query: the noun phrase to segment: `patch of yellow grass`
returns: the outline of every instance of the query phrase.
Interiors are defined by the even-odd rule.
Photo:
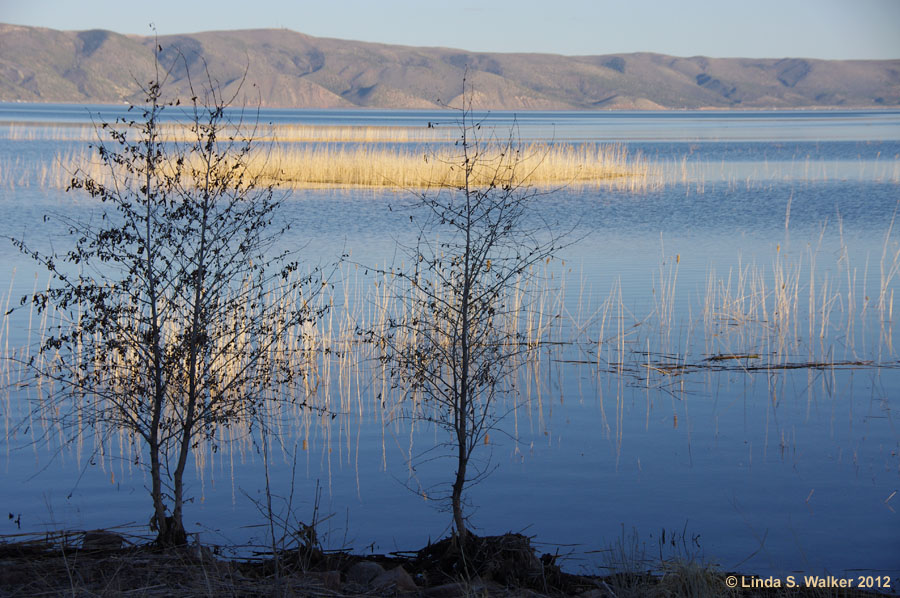
[[[447,143],[413,146],[372,143],[296,143],[292,144],[261,144],[249,163],[247,175],[283,188],[338,187],[364,187],[408,189],[440,186],[457,187],[464,185],[463,157],[457,146]],[[640,190],[659,183],[661,179],[641,155],[629,155],[622,145],[578,144],[548,144],[534,143],[513,151],[504,145],[488,145],[476,158],[471,184],[480,186],[493,185],[578,186],[611,186],[621,189]],[[108,168],[99,162],[89,147],[58,153],[51,163],[26,161],[19,157],[0,163],[0,187],[66,188],[77,169],[98,181],[109,181]]]
[[[459,187],[465,184],[464,158],[457,147],[448,145],[434,148],[403,148],[364,144],[350,147],[310,146],[277,149],[268,154],[267,159],[256,162],[252,174],[258,174],[279,186],[292,188],[316,186],[348,186],[414,188],[438,186]],[[475,160],[470,183],[478,186],[495,185],[577,186],[606,185],[627,188],[644,188],[652,179],[649,163],[639,155],[630,157],[623,146],[590,144],[531,144],[512,151],[502,145],[487,147]]]

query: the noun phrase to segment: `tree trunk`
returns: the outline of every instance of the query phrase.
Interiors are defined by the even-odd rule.
[[[180,519],[176,519],[175,516],[165,517],[165,532],[161,527],[157,537],[156,544],[161,547],[178,547],[187,545],[187,536],[182,523]]]
[[[455,409],[455,429],[457,438],[458,464],[456,475],[452,490],[452,506],[454,522],[460,541],[460,549],[463,550],[467,539],[467,532],[462,511],[462,492],[465,486],[468,457],[469,431],[467,425],[470,396],[469,377],[470,308],[472,288],[471,255],[472,212],[470,182],[474,163],[468,157],[468,147],[464,131],[463,142],[463,150],[465,158],[465,188],[464,193],[466,206],[465,217],[465,250],[463,256],[463,286],[461,294],[459,341],[460,348],[459,377],[459,386]]]
[[[467,531],[463,515],[461,499],[465,481],[467,462],[464,454],[465,450],[464,445],[460,444],[459,448],[458,467],[455,480],[452,489],[452,495],[451,499],[453,516],[456,533],[463,545],[467,539]]]
[[[154,433],[151,438],[149,445],[151,468],[151,494],[154,510],[154,514],[151,520],[151,528],[155,527],[158,533],[157,541],[160,541],[165,536],[167,529],[167,524],[164,504],[162,495],[161,466],[159,458],[159,450]]]

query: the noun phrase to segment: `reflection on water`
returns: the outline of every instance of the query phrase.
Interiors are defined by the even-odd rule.
[[[900,194],[900,117],[887,113],[542,114],[518,119],[526,136],[623,141],[666,169],[666,186],[633,194],[610,189],[563,190],[542,199],[540,217],[575,231],[576,242],[548,267],[522,326],[545,341],[518,372],[509,415],[481,454],[498,468],[470,493],[475,531],[486,533],[525,529],[542,542],[577,545],[571,568],[600,566],[590,551],[604,548],[632,527],[652,544],[661,529],[687,529],[704,557],[726,568],[766,573],[872,570],[893,574],[900,548],[896,535],[900,484],[900,435],[897,424],[898,357],[895,342],[894,292],[900,283],[900,224],[892,224]],[[352,256],[334,279],[333,309],[317,331],[316,400],[329,404],[338,418],[293,409],[269,415],[280,433],[271,446],[270,476],[276,496],[293,496],[302,520],[310,518],[316,479],[323,486],[323,509],[335,515],[322,524],[332,546],[375,547],[376,551],[418,547],[446,532],[449,519],[422,495],[449,479],[453,464],[441,458],[411,467],[410,461],[446,438],[425,423],[413,426],[370,348],[354,340],[355,325],[376,320],[390,308],[383,282],[355,262],[375,267],[393,262],[396,244],[411,241],[403,192],[315,190],[295,193],[285,204],[284,217],[294,222],[281,247],[300,248],[312,263],[328,263],[344,251]],[[52,389],[21,386],[17,370],[3,369],[6,442],[0,449],[7,484],[0,492],[8,512],[22,515],[22,528],[103,526],[144,521],[150,510],[139,448],[127,437],[86,434],[69,449],[56,452],[60,431],[23,416],[25,399]],[[248,428],[235,427],[221,448],[197,447],[187,520],[206,541],[239,544],[263,539],[254,502],[263,490],[261,444]],[[2,169],[4,216],[0,231],[44,248],[65,246],[65,228],[58,219],[42,220],[46,212],[89,217],[97,208],[87,199],[34,185],[10,184]],[[422,118],[440,122],[441,113],[274,112],[266,118],[312,123],[417,126]],[[1,245],[4,313],[47,278],[7,245]],[[28,357],[25,341],[44,328],[37,315],[20,309],[3,320],[0,347],[6,356]],[[21,155],[30,168],[45,163],[75,142],[3,138],[0,165]],[[0,121],[78,120],[79,110],[2,105]],[[45,433],[53,439],[49,448],[35,443]]]

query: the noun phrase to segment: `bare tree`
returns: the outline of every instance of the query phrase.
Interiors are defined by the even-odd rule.
[[[448,497],[456,534],[464,545],[467,537],[464,494],[466,487],[488,473],[486,460],[473,470],[472,456],[508,410],[497,402],[501,394],[513,392],[509,377],[521,365],[523,354],[530,350],[515,317],[524,304],[513,301],[516,290],[528,287],[527,280],[535,276],[533,266],[550,258],[560,247],[561,237],[531,209],[535,199],[544,193],[528,184],[526,165],[540,161],[524,155],[513,129],[505,140],[496,138],[472,111],[472,93],[468,91],[459,110],[460,134],[446,180],[415,194],[416,209],[409,218],[419,228],[415,244],[406,248],[410,267],[391,272],[399,282],[398,296],[402,313],[389,320],[385,329],[370,334],[381,348],[381,359],[390,365],[395,386],[410,396],[419,395],[423,408],[412,417],[431,421],[448,432],[456,469]]]
[[[243,110],[227,111],[232,98],[225,98],[208,73],[201,93],[191,85],[193,98],[185,104],[164,100],[163,91],[168,74],[156,59],[156,76],[144,89],[146,102],[138,119],[99,124],[96,153],[105,175],[74,174],[69,190],[82,190],[102,203],[101,219],[66,221],[74,246],[62,254],[31,250],[22,239],[16,245],[50,270],[54,283],[49,290],[22,299],[56,315],[56,323],[41,346],[41,357],[28,362],[39,377],[53,379],[58,389],[52,400],[53,417],[75,435],[82,423],[98,429],[126,431],[141,443],[150,471],[153,516],[150,523],[162,545],[179,545],[187,540],[182,518],[185,500],[184,477],[190,453],[202,440],[217,444],[220,429],[253,417],[267,399],[306,400],[294,391],[293,381],[300,375],[297,356],[286,349],[287,339],[320,314],[310,305],[321,284],[317,268],[304,275],[294,257],[273,247],[287,226],[278,223],[279,196],[253,173],[255,123],[243,123]],[[163,124],[163,112],[175,113],[177,124]]]

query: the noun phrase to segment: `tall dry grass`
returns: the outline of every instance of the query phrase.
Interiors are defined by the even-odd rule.
[[[360,427],[371,419],[382,428],[381,449],[383,465],[387,465],[389,447],[402,432],[411,412],[429,408],[393,385],[389,368],[378,359],[378,348],[360,340],[359,329],[387,327],[391,318],[410,316],[394,291],[395,278],[389,270],[376,276],[364,276],[355,264],[342,264],[331,285],[315,296],[313,308],[329,307],[323,320],[298,325],[270,344],[273,362],[288,355],[298,376],[296,384],[272,389],[257,419],[216,426],[212,437],[198,440],[192,454],[200,479],[200,499],[217,472],[233,471],[237,460],[255,459],[260,424],[273,434],[275,451],[288,463],[294,456],[293,446],[309,459],[316,452],[328,476],[324,481],[330,488],[332,467],[358,467]],[[107,421],[103,410],[118,408],[106,399],[127,385],[120,376],[132,375],[138,348],[131,354],[99,354],[76,346],[77,366],[105,372],[100,393],[84,392],[62,397],[52,376],[40,378],[39,372],[59,372],[63,362],[59,353],[36,352],[51,327],[78,327],[80,310],[62,313],[50,307],[38,315],[28,306],[0,318],[0,376],[4,382],[4,422],[7,444],[21,441],[26,432],[36,448],[42,438],[80,462],[89,458],[110,476],[111,484],[143,465],[139,438]],[[527,336],[531,350],[522,352],[523,360],[538,360],[542,340],[550,336],[554,319],[535,311],[547,309],[553,289],[549,286],[531,287],[519,283],[510,300],[522,309],[502,322]],[[235,349],[210,351],[220,362],[205,364],[205,369],[225,372],[242,367],[239,342],[253,344],[264,340],[247,338],[235,343]],[[266,305],[288,310],[308,300],[304,296],[272,288],[265,300]],[[27,317],[26,344],[10,346],[9,326],[23,325]],[[177,419],[179,405],[168,404],[164,416]],[[165,329],[165,342],[178,342],[176,329]],[[414,433],[410,432],[408,451],[423,449],[413,445]],[[0,306],[9,304],[11,291],[0,298]],[[254,389],[233,388],[227,392],[237,395]],[[60,419],[63,413],[80,413],[76,419]],[[398,342],[415,343],[415,337],[399,337]],[[248,315],[235,312],[232,316],[236,323]],[[525,375],[508,384],[524,384]],[[35,368],[24,366],[33,355]],[[138,418],[140,413],[123,413],[125,417]],[[534,295],[538,300],[526,302],[525,295]],[[514,411],[521,406],[516,401],[508,406]],[[216,449],[227,444],[227,452]],[[539,366],[529,371],[543,372]]]
[[[877,278],[868,276],[868,264],[864,264],[862,273],[852,261],[841,234],[841,248],[832,261],[823,259],[817,246],[811,245],[803,252],[788,257],[780,245],[776,245],[771,265],[742,264],[721,277],[712,269],[708,274],[702,310],[707,355],[753,356],[772,366],[783,366],[791,360],[806,359],[808,363],[831,363],[838,360],[880,363],[894,358],[892,339],[893,319],[892,314],[896,272],[900,272],[900,250],[891,244],[891,232],[889,228],[878,265],[881,275]]]
[[[465,172],[461,165],[463,161],[454,146],[404,148],[372,145],[345,147],[319,146],[281,147],[273,150],[259,166],[266,179],[287,187],[324,186],[348,186],[414,188],[441,186],[458,187],[465,184]],[[657,181],[649,162],[640,155],[629,155],[624,146],[592,144],[555,144],[533,143],[520,148],[511,156],[503,145],[487,146],[470,183],[477,185],[497,184],[549,186],[612,186],[622,189],[643,189]]]
[[[509,383],[509,402],[500,406],[509,412],[509,434],[516,439],[524,429],[545,430],[547,412],[560,393],[574,391],[554,378],[560,363],[583,364],[597,373],[585,394],[599,401],[599,430],[607,436],[618,458],[625,439],[628,389],[637,381],[649,392],[660,392],[686,401],[701,378],[716,370],[768,372],[767,380],[775,389],[790,369],[804,368],[817,373],[841,360],[870,360],[876,369],[884,359],[896,359],[891,342],[892,293],[897,284],[900,257],[888,241],[878,271],[861,285],[847,254],[816,254],[815,247],[792,255],[777,246],[767,264],[742,264],[721,275],[709,269],[704,292],[684,282],[685,259],[666,255],[653,283],[657,295],[645,312],[634,312],[635,298],[627,296],[617,280],[603,296],[568,287],[569,283],[552,268],[534,280],[538,286],[516,285],[509,300],[510,314],[502,323],[524,338],[523,365]],[[335,284],[316,298],[317,304],[331,306],[324,320],[296,328],[274,345],[272,351],[291,355],[301,376],[299,385],[276,390],[263,413],[274,440],[274,455],[289,463],[295,457],[323,468],[323,484],[330,487],[332,472],[340,468],[359,471],[361,430],[374,424],[380,431],[380,447],[367,445],[381,454],[382,468],[387,466],[392,448],[400,447],[408,456],[423,451],[422,434],[409,424],[412,413],[428,416],[428,406],[394,386],[387,366],[378,359],[378,347],[361,341],[357,330],[388,326],[392,318],[414,317],[397,298],[389,267],[377,275],[345,262],[333,276]],[[59,405],[53,380],[39,380],[24,389],[22,375],[6,359],[0,366],[5,395],[7,442],[36,441],[42,436],[62,445],[73,430],[63,429],[56,417]],[[240,462],[258,459],[253,421],[216,429],[216,440],[230,450],[217,450],[213,442],[198,442],[194,450],[201,499],[210,486],[237,483],[232,473]],[[141,466],[139,444],[125,432],[85,424],[71,453],[78,462],[89,456],[108,472],[111,483]],[[31,348],[40,343],[49,325],[77,322],[77,312],[69,320],[48,310],[39,316],[25,313],[21,316],[31,329]],[[9,315],[0,320],[0,346],[6,358],[51,360],[55,358],[11,343]],[[24,423],[10,417],[19,401],[29,398],[39,407]],[[672,306],[686,302],[699,308],[696,330],[682,320],[692,316]],[[273,291],[266,300],[287,306],[304,298]],[[106,356],[92,354],[93,366],[119,370]],[[309,409],[289,399],[303,396]],[[0,299],[2,306],[10,303],[8,294]],[[415,337],[397,341],[415,343]]]
[[[365,143],[355,144],[326,144],[263,145],[252,157],[246,174],[282,188],[351,187],[413,189],[439,186],[458,187],[465,181],[460,158],[450,144],[408,147]],[[630,155],[623,146],[591,144],[530,144],[513,156],[504,155],[499,148],[488,148],[495,153],[481,162],[487,166],[475,173],[474,185],[490,184],[491,179],[498,184],[573,187],[605,186],[623,190],[637,191],[661,185],[661,179],[647,160],[640,155]],[[34,162],[18,156],[0,162],[0,187],[66,188],[77,170],[81,170],[95,180],[109,182],[108,166],[99,163],[89,148],[61,151],[49,162]]]

